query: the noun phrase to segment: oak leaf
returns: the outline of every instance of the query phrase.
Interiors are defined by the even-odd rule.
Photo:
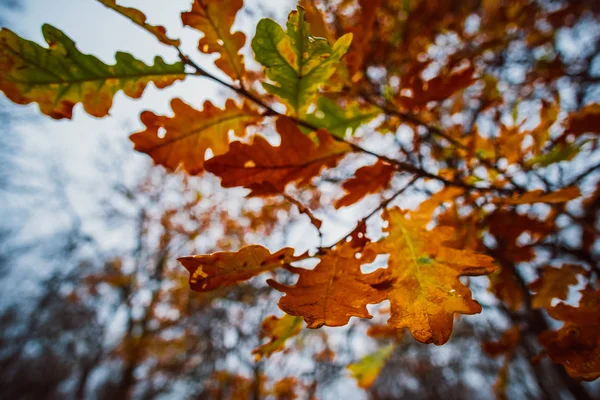
[[[337,200],[334,205],[336,209],[348,206],[356,203],[369,194],[377,193],[388,187],[395,170],[393,165],[378,161],[376,164],[359,168],[355,173],[355,176],[343,183],[342,187],[346,192],[345,196]]]
[[[448,98],[456,92],[464,89],[473,84],[477,80],[473,77],[475,70],[472,66],[456,71],[452,71],[445,75],[439,75],[428,81],[424,81],[420,74],[412,74],[409,78],[409,83],[405,88],[411,91],[411,96],[400,95],[395,100],[400,106],[411,109],[419,109],[425,107],[430,101],[442,101]]]
[[[524,297],[523,290],[519,283],[515,278],[514,273],[515,273],[513,264],[505,264],[497,273],[491,274],[489,278],[491,283],[489,291],[495,294],[498,299],[505,303],[510,310],[517,311],[521,308],[524,303]]]
[[[179,165],[183,165],[184,169],[191,174],[197,174],[203,171],[206,152],[210,149],[214,155],[219,155],[227,152],[229,145],[229,132],[233,131],[237,136],[244,137],[247,126],[259,123],[264,117],[246,103],[240,106],[230,99],[226,103],[224,109],[217,108],[209,101],[205,102],[202,111],[196,110],[179,99],[172,99],[171,106],[174,113],[174,117],[160,116],[146,110],[141,115],[141,119],[147,129],[134,134],[129,138],[133,141],[136,150],[150,155],[156,164],[162,165],[170,170],[175,170]],[[164,129],[164,137],[158,136]]]
[[[182,257],[177,259],[190,273],[189,281],[191,289],[200,292],[210,291],[218,288],[230,286],[249,279],[260,274],[286,265],[301,258],[293,255],[294,250],[290,248],[285,248],[273,254],[267,249],[258,245],[251,245],[243,248],[237,252],[220,252],[208,255],[199,255]]]
[[[371,42],[376,31],[377,13],[382,6],[382,0],[359,0],[360,10],[359,22],[352,27],[349,31],[356,38],[352,43],[345,59],[345,64],[347,65],[351,78],[355,81],[361,78],[365,63],[368,59],[370,51]]]
[[[166,34],[166,29],[162,26],[158,25],[158,26],[151,25],[146,22],[146,16],[140,11],[134,8],[118,5],[116,0],[97,0],[105,6],[112,9],[121,14],[150,33],[154,35],[158,40],[164,44],[172,46],[179,46],[181,41],[174,39],[170,39]]]
[[[379,375],[382,369],[395,348],[395,344],[392,343],[384,347],[382,347],[376,351],[367,355],[357,362],[349,364],[347,368],[350,372],[352,376],[357,382],[358,386],[364,389],[371,387]]]
[[[76,47],[74,42],[61,31],[49,25],[43,25],[42,31],[49,48],[45,48],[33,42],[23,39],[8,29],[1,29],[0,34],[0,90],[4,92],[9,99],[18,104],[38,103],[41,112],[55,119],[71,118],[73,107],[78,103],[82,103],[85,110],[93,116],[102,117],[108,115],[115,94],[121,89],[128,97],[139,98],[149,83],[154,83],[156,87],[163,88],[185,78],[184,66],[182,62],[167,64],[160,57],[156,57],[153,65],[149,66],[126,53],[117,52],[115,56],[116,64],[109,66],[94,56],[81,53]]]
[[[571,134],[580,135],[590,132],[596,134],[600,133],[600,103],[594,103],[583,107],[580,111],[569,114],[567,121],[567,126],[566,131]]]
[[[566,264],[558,268],[547,266],[543,267],[540,272],[540,277],[529,285],[530,290],[534,293],[531,299],[531,304],[532,308],[550,308],[553,299],[557,298],[561,300],[566,300],[569,292],[569,286],[577,284],[577,274],[585,275],[587,272],[582,266],[570,264]]]
[[[281,116],[276,123],[276,127],[281,136],[281,144],[277,147],[271,146],[266,140],[259,136],[255,137],[251,144],[236,142],[231,143],[228,152],[220,156],[216,156],[205,163],[206,170],[222,178],[222,186],[227,188],[241,186],[261,192],[265,185],[281,192],[287,184],[293,182],[306,183],[320,172],[323,167],[333,167],[344,154],[350,151],[350,146],[344,143],[337,142],[326,132],[321,130],[317,131],[318,145],[308,136],[303,134],[291,119]]]
[[[261,326],[261,337],[269,337],[269,342],[262,345],[252,351],[252,354],[256,354],[257,359],[264,357],[269,357],[275,352],[283,350],[287,340],[299,334],[302,328],[302,318],[285,314],[283,317],[279,318],[275,316],[270,316],[265,319]]]
[[[273,280],[266,281],[270,286],[286,294],[279,302],[279,307],[285,312],[291,315],[302,316],[307,323],[309,328],[318,328],[324,325],[329,326],[341,326],[346,325],[352,316],[363,318],[372,318],[367,309],[366,305],[379,303],[385,299],[386,293],[381,287],[386,285],[384,271],[380,269],[369,274],[362,274],[360,265],[372,261],[364,258],[357,258],[357,250],[349,243],[345,242],[332,250],[324,250],[324,254],[320,256],[320,263],[312,270],[297,268],[287,268],[300,276],[297,283],[292,287],[281,284]]]
[[[452,331],[454,313],[475,314],[481,312],[481,305],[472,299],[470,290],[460,282],[459,276],[476,276],[492,273],[495,269],[492,258],[469,250],[461,250],[447,247],[444,242],[453,238],[454,230],[449,227],[440,227],[432,231],[425,230],[429,221],[423,214],[415,213],[409,214],[398,208],[383,211],[383,219],[389,224],[384,230],[388,235],[378,241],[367,244],[363,256],[369,252],[376,254],[389,254],[388,271],[392,285],[386,298],[391,302],[391,315],[387,323],[397,328],[408,328],[415,339],[423,343],[444,344],[449,338]]]
[[[589,286],[581,291],[582,297],[577,308],[561,303],[547,310],[551,317],[565,322],[564,326],[556,331],[545,331],[539,337],[540,343],[546,347],[547,353],[554,363],[563,365],[568,374],[575,378],[591,381],[600,377],[600,326],[600,292]]]
[[[381,114],[380,110],[373,106],[367,105],[361,105],[357,102],[350,102],[342,107],[335,101],[323,96],[317,99],[315,112],[306,116],[306,121],[315,126],[326,130],[337,137],[342,138],[353,135],[356,129],[372,120]]]
[[[204,37],[199,40],[198,49],[205,54],[219,53],[220,57],[215,61],[215,65],[234,80],[241,80],[245,73],[244,59],[239,53],[246,41],[246,36],[241,32],[230,33],[237,13],[243,7],[243,0],[194,0],[191,11],[181,14],[183,24],[198,30],[204,33]]]
[[[343,35],[332,47],[326,39],[312,36],[309,25],[305,19],[305,12],[301,6],[289,14],[287,25],[287,32],[272,19],[263,19],[258,23],[255,36],[252,41],[252,48],[255,54],[256,60],[266,68],[266,76],[276,84],[263,83],[264,88],[270,93],[276,95],[284,101],[293,115],[303,118],[308,108],[312,103],[320,86],[326,82],[334,73],[342,57],[346,52],[352,40],[352,34]]]
[[[557,204],[555,203],[564,203],[579,197],[581,194],[580,190],[576,187],[568,187],[550,193],[546,193],[540,189],[532,191],[506,199],[499,199],[498,202],[514,205],[540,203]]]

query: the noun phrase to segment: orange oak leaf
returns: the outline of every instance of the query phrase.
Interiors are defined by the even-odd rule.
[[[329,326],[341,326],[346,325],[352,316],[363,318],[372,318],[367,309],[367,304],[375,304],[384,300],[386,292],[380,288],[385,285],[385,275],[384,270],[380,269],[368,274],[363,274],[360,269],[361,264],[374,261],[363,258],[357,258],[357,249],[348,243],[344,243],[332,250],[325,250],[318,265],[312,270],[307,270],[299,268],[287,268],[291,271],[299,275],[298,282],[293,287],[286,286],[273,280],[266,281],[270,286],[287,294],[279,300],[279,307],[285,312],[291,315],[302,316],[307,323],[309,328],[318,328],[324,325]]]
[[[359,201],[368,194],[377,193],[388,187],[391,179],[395,170],[393,165],[378,161],[376,164],[359,168],[356,172],[354,177],[343,184],[342,188],[346,191],[346,195],[335,202],[335,208],[337,209],[351,205]]]
[[[190,273],[189,281],[191,289],[200,292],[210,291],[218,288],[230,286],[249,279],[260,274],[286,265],[303,257],[294,257],[292,248],[285,248],[273,254],[266,248],[256,245],[252,245],[243,248],[237,252],[220,252],[208,255],[199,255],[182,257],[177,259]]]
[[[488,341],[482,342],[482,349],[484,352],[492,357],[496,357],[500,355],[504,355],[509,354],[516,348],[519,343],[520,337],[520,332],[518,327],[513,327],[504,332],[498,341]]]
[[[261,121],[263,117],[246,103],[240,106],[230,99],[226,103],[224,109],[217,108],[210,101],[206,101],[202,111],[196,110],[179,99],[172,99],[171,106],[174,113],[174,117],[160,116],[146,110],[141,115],[141,120],[147,128],[143,131],[133,134],[130,138],[133,142],[136,150],[150,155],[156,164],[162,165],[170,170],[174,170],[181,165],[189,174],[197,174],[203,171],[206,152],[210,149],[214,155],[224,154],[229,148],[229,132],[233,131],[238,136],[244,136],[247,126],[255,124]],[[164,138],[158,135],[164,131]]]
[[[546,347],[547,353],[553,362],[563,365],[568,374],[575,378],[591,381],[600,377],[600,326],[600,291],[588,286],[581,292],[582,296],[578,308],[561,303],[548,309],[548,313],[552,318],[564,321],[565,325],[557,331],[545,331],[539,337],[540,343]]]
[[[459,276],[477,276],[491,273],[496,270],[491,257],[468,250],[461,250],[448,247],[445,243],[454,237],[454,228],[443,226],[431,231],[426,230],[426,226],[429,221],[423,214],[415,213],[409,214],[398,208],[383,211],[383,219],[389,224],[384,230],[388,235],[378,241],[367,244],[363,256],[368,253],[381,254],[389,254],[388,271],[392,284],[387,297],[391,304],[391,315],[387,323],[397,328],[408,328],[415,339],[423,343],[445,344],[452,332],[454,313],[475,314],[481,312],[481,305],[472,299],[470,290],[460,282]]]
[[[566,131],[571,134],[580,135],[590,132],[598,134],[600,131],[600,103],[595,103],[583,107],[580,111],[569,114],[567,121],[567,127]]]
[[[253,350],[252,353],[259,359],[263,357],[269,357],[274,353],[284,349],[287,340],[299,334],[302,329],[302,318],[285,314],[283,317],[279,318],[275,316],[269,316],[262,322],[261,329],[261,337],[269,337],[270,341]]]
[[[557,298],[561,300],[566,300],[568,295],[570,285],[574,285],[578,283],[577,276],[579,274],[584,275],[588,272],[582,266],[570,264],[566,264],[558,268],[547,266],[543,267],[540,273],[540,277],[528,286],[535,293],[531,299],[531,304],[533,308],[551,308],[552,299]]]
[[[351,45],[346,57],[345,62],[348,67],[351,77],[355,80],[362,74],[358,74],[363,68],[369,52],[369,47],[376,27],[377,13],[382,4],[382,0],[359,0],[360,8],[360,22],[348,30],[356,38]]]
[[[335,36],[325,20],[324,16],[321,12],[317,7],[314,0],[301,0],[297,3],[304,8],[306,21],[310,24],[311,28],[311,32],[313,36],[318,37],[322,37],[327,39],[329,43],[335,43]]]
[[[238,31],[232,34],[231,30],[237,13],[243,6],[243,0],[194,0],[191,11],[182,13],[182,21],[185,26],[189,26],[204,33],[203,38],[199,40],[198,49],[202,52],[208,54],[219,53],[220,57],[215,61],[215,65],[234,80],[240,80],[244,75],[245,70],[243,57],[239,53],[246,40],[244,33]]]
[[[514,197],[509,199],[499,199],[498,202],[513,205],[541,203],[555,204],[558,203],[564,203],[579,197],[581,194],[580,190],[576,187],[568,187],[550,193],[546,193],[542,190],[534,190]]]
[[[431,101],[441,101],[448,98],[457,91],[465,89],[476,81],[473,75],[475,70],[472,66],[458,71],[450,72],[449,74],[437,76],[430,80],[424,82],[420,74],[415,74],[410,77],[409,84],[406,88],[411,90],[411,96],[400,95],[395,101],[403,107],[416,109],[424,107]]]
[[[180,46],[180,41],[178,40],[168,38],[166,34],[166,29],[162,26],[158,25],[158,26],[151,25],[147,23],[145,14],[134,8],[118,5],[116,0],[97,0],[105,6],[114,10],[121,14],[153,35],[161,42],[167,45],[176,46]]]
[[[322,130],[317,131],[318,145],[308,136],[303,134],[291,119],[281,116],[276,123],[277,130],[281,136],[281,144],[277,147],[271,146],[264,138],[256,136],[251,144],[236,142],[231,143],[228,153],[212,158],[205,163],[206,170],[222,178],[221,185],[227,188],[241,186],[252,189],[264,188],[267,183],[281,193],[288,183],[297,182],[304,184],[319,173],[323,167],[332,167],[336,165],[341,156],[350,151],[350,146],[344,143],[337,142],[326,132]]]
[[[523,290],[514,276],[514,266],[507,264],[501,268],[501,270],[489,276],[491,284],[489,290],[489,291],[495,294],[498,299],[504,302],[511,310],[516,311],[520,309],[524,302],[524,297]]]
[[[516,262],[528,261],[535,257],[535,252],[531,246],[523,245],[519,240],[520,236],[527,231],[532,241],[539,241],[553,233],[556,228],[553,217],[543,221],[526,214],[520,214],[513,210],[497,209],[488,217],[488,225],[489,233],[493,235],[497,242],[496,252],[502,255],[501,259]]]

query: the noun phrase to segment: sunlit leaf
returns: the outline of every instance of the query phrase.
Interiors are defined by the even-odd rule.
[[[387,296],[391,303],[391,316],[387,323],[397,328],[408,328],[415,339],[423,343],[445,344],[452,332],[454,314],[475,314],[481,312],[481,305],[472,299],[470,290],[459,281],[459,276],[477,276],[491,273],[496,269],[490,257],[467,250],[461,250],[448,247],[443,243],[453,238],[454,232],[451,227],[441,227],[433,231],[426,230],[428,220],[417,213],[409,214],[397,208],[384,211],[383,218],[389,224],[384,230],[388,235],[378,241],[367,244],[364,254],[371,252],[378,254],[389,254],[388,271],[391,276],[391,288]]]

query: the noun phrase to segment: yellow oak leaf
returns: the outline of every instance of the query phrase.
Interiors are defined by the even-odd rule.
[[[263,322],[261,326],[261,337],[269,337],[270,341],[253,350],[252,353],[259,359],[263,357],[270,357],[273,353],[284,349],[286,341],[300,333],[302,328],[302,318],[285,314],[283,317],[279,318],[275,316],[268,316]]]
[[[491,273],[496,270],[491,257],[468,250],[461,250],[448,247],[445,243],[454,237],[454,229],[446,226],[430,231],[425,228],[430,219],[419,213],[410,214],[398,208],[383,211],[383,219],[389,224],[384,230],[388,235],[378,241],[367,244],[363,256],[369,252],[376,254],[389,254],[388,271],[391,282],[387,298],[391,304],[391,315],[387,323],[397,328],[408,328],[415,339],[423,343],[445,344],[452,332],[454,313],[475,314],[481,312],[481,306],[473,300],[469,289],[459,281],[459,276],[477,276]]]
[[[230,99],[226,103],[224,109],[217,108],[210,102],[206,100],[202,111],[196,110],[179,99],[172,99],[171,106],[174,113],[174,117],[159,116],[147,110],[141,114],[141,119],[145,126],[146,130],[130,135],[136,150],[150,155],[156,164],[162,165],[170,170],[174,170],[181,165],[189,174],[198,174],[203,171],[206,152],[210,149],[215,156],[227,152],[229,145],[229,132],[234,131],[236,135],[241,137],[245,135],[246,127],[260,122],[264,117],[246,103],[240,106]],[[164,137],[160,136],[163,131]]]

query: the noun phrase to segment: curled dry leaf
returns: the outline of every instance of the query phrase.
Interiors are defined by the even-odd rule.
[[[159,41],[167,45],[174,46],[180,46],[180,41],[175,39],[170,39],[166,34],[166,29],[162,26],[158,25],[158,26],[151,25],[147,23],[145,14],[134,8],[118,5],[116,0],[96,0],[98,1],[107,7],[113,9],[144,29],[155,36]]]
[[[261,329],[261,337],[268,337],[270,341],[251,351],[259,360],[263,357],[270,357],[273,353],[283,350],[287,340],[299,334],[302,328],[302,318],[285,314],[283,317],[279,318],[275,316],[269,316],[262,322]]]
[[[247,126],[259,123],[264,117],[246,103],[240,106],[230,99],[226,103],[224,109],[217,108],[210,101],[206,101],[202,111],[196,110],[179,99],[173,99],[171,105],[174,117],[160,116],[150,111],[146,111],[141,114],[141,120],[147,128],[143,131],[133,134],[130,138],[133,142],[136,150],[150,155],[156,164],[162,165],[170,170],[174,170],[181,165],[189,174],[198,174],[203,171],[206,152],[210,149],[215,156],[227,152],[229,144],[229,134],[232,130],[237,136],[241,137],[245,135]],[[164,129],[164,137],[158,136]]]
[[[392,177],[395,171],[395,166],[379,161],[376,164],[359,168],[356,172],[354,177],[343,184],[342,188],[346,191],[346,195],[335,202],[335,208],[337,209],[351,205],[359,201],[368,194],[377,193],[389,186]]]
[[[386,297],[391,302],[391,316],[387,323],[397,328],[408,328],[415,339],[423,343],[445,344],[452,332],[454,313],[475,314],[481,312],[481,305],[472,299],[470,290],[460,282],[459,276],[475,276],[488,274],[496,270],[491,257],[468,250],[461,250],[448,247],[443,242],[453,239],[454,231],[451,227],[442,227],[432,231],[426,230],[428,219],[417,213],[409,214],[398,208],[383,211],[383,219],[389,223],[384,230],[388,235],[378,241],[367,244],[363,254],[389,254],[388,271],[390,275],[391,287]]]
[[[186,77],[183,62],[168,64],[156,56],[154,64],[149,66],[126,53],[117,52],[115,56],[116,64],[109,66],[94,56],[81,53],[72,40],[59,30],[49,25],[44,25],[41,30],[49,47],[45,48],[33,42],[21,38],[8,29],[1,29],[0,34],[0,90],[4,92],[9,99],[18,104],[38,103],[41,112],[55,119],[72,118],[73,107],[78,103],[82,103],[85,111],[96,117],[107,116],[112,105],[114,95],[121,90],[129,97],[139,98],[151,81],[157,88],[164,88]]]
[[[198,30],[204,34],[198,45],[200,51],[207,54],[219,53],[220,57],[215,61],[215,65],[234,80],[240,80],[245,74],[244,59],[239,53],[246,41],[246,36],[241,32],[230,33],[237,13],[243,6],[243,0],[194,0],[191,11],[181,14],[183,24]]]
[[[281,144],[277,147],[271,146],[266,140],[259,136],[255,137],[251,144],[236,142],[231,143],[229,151],[222,155],[214,157],[205,163],[206,170],[222,178],[221,185],[226,188],[240,186],[261,192],[267,183],[281,193],[288,183],[295,182],[302,184],[308,183],[310,179],[319,174],[323,167],[333,167],[344,154],[350,151],[350,146],[344,143],[337,142],[326,132],[321,130],[317,131],[318,145],[308,136],[303,134],[291,119],[285,117],[281,117],[277,120],[276,127],[281,137]]]
[[[200,292],[210,291],[218,288],[230,286],[249,279],[264,272],[285,266],[292,262],[304,258],[300,256],[296,258],[293,254],[294,250],[290,248],[285,248],[273,254],[266,248],[256,245],[252,245],[243,248],[237,252],[220,252],[208,255],[199,255],[182,257],[177,260],[191,273],[189,281],[191,289]]]
[[[352,316],[363,318],[372,318],[367,309],[366,305],[379,303],[385,299],[386,293],[382,288],[386,286],[384,271],[380,269],[370,274],[362,274],[360,265],[373,260],[362,259],[357,258],[357,249],[350,244],[346,242],[331,250],[324,250],[324,254],[319,256],[320,262],[312,271],[299,268],[287,268],[299,275],[298,283],[291,287],[279,283],[273,280],[266,281],[270,286],[286,294],[279,302],[279,307],[285,312],[291,315],[302,316],[307,323],[309,328],[318,328],[324,325],[329,326],[341,326],[346,325]]]

